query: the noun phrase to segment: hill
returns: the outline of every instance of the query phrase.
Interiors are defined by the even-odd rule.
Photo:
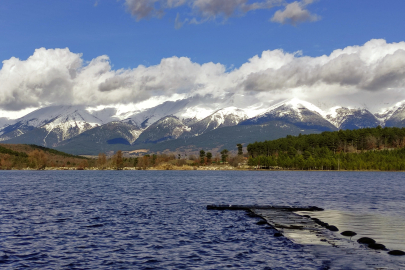
[[[0,169],[21,169],[28,168],[41,169],[46,166],[53,167],[85,167],[89,165],[90,160],[86,158],[69,154],[45,147],[35,145],[13,144],[0,144]]]

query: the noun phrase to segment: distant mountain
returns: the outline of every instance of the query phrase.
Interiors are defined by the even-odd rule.
[[[331,123],[325,119],[324,112],[320,109],[311,103],[294,98],[290,100],[279,103],[271,107],[265,112],[259,115],[242,122],[240,125],[256,125],[266,123],[272,121],[280,121],[296,125],[297,127],[309,129],[314,129],[326,131],[333,131],[338,129]]]
[[[88,154],[92,154],[96,155],[101,152],[124,150],[128,149],[131,145],[139,136],[144,131],[137,126],[128,123],[116,122],[111,122],[104,125],[96,127],[70,139],[64,141],[58,144],[55,148],[69,153]]]
[[[357,129],[371,127],[376,127],[382,123],[378,118],[366,109],[352,109],[341,107],[335,107],[330,109],[328,114],[326,115],[326,119],[330,121],[333,124],[339,129]]]
[[[311,129],[302,129],[290,124],[276,121],[272,121],[262,125],[239,125],[219,128],[196,137],[174,139],[165,141],[158,143],[148,143],[128,145],[124,144],[117,144],[111,145],[106,143],[99,148],[94,147],[91,143],[90,137],[87,141],[77,141],[77,138],[83,138],[89,131],[82,134],[70,140],[69,144],[56,147],[58,151],[65,151],[72,154],[82,154],[97,155],[100,149],[104,152],[121,150],[126,151],[133,151],[139,149],[147,149],[151,152],[162,152],[167,151],[183,153],[197,152],[202,149],[215,153],[225,148],[231,151],[236,149],[236,144],[240,143],[246,145],[258,141],[271,140],[281,138],[290,135],[307,134],[320,133],[323,131]]]
[[[185,138],[198,136],[216,129],[218,128],[238,125],[242,121],[247,119],[248,117],[244,110],[233,107],[229,107],[227,108],[221,109],[215,112],[209,116],[189,126],[190,130],[183,133],[180,137]]]
[[[45,107],[30,113],[27,115],[0,129],[0,140],[10,143],[33,143],[45,146],[52,147],[62,141],[73,137],[85,131],[100,125],[103,124],[103,121],[87,112],[83,106],[52,106],[50,107]]]
[[[168,101],[154,107],[141,111],[136,111],[126,117],[124,121],[131,121],[137,125],[142,128],[146,128],[151,125],[158,121],[167,116],[174,116],[178,118],[181,122],[187,125],[190,125],[201,120],[202,119],[211,114],[218,109],[219,104],[217,105],[219,99],[208,96],[204,97],[196,96],[188,98],[175,101]],[[204,104],[210,104],[210,106],[204,106]]]
[[[0,129],[5,126],[13,122],[13,121],[5,117],[0,117]]]
[[[176,116],[166,116],[154,123],[144,130],[135,142],[135,144],[139,144],[154,143],[163,142],[163,141],[176,139],[181,136],[185,132],[191,130],[179,120]]]
[[[393,107],[388,110],[387,110],[386,114],[390,115],[390,116],[385,122],[385,126],[390,127],[405,127],[405,104],[397,104],[399,105]]]
[[[42,108],[30,113],[23,117],[16,120],[10,120],[5,117],[0,118],[0,140],[4,143],[16,143],[35,144],[48,147],[54,147],[70,153],[97,153],[101,151],[129,150],[144,147],[152,149],[172,148],[176,146],[183,147],[193,147],[200,144],[198,140],[217,148],[232,144],[235,138],[241,142],[251,142],[250,139],[267,140],[259,134],[273,138],[269,123],[278,123],[273,132],[275,134],[285,134],[281,126],[290,127],[291,135],[303,132],[313,132],[332,131],[340,129],[356,129],[368,127],[385,126],[405,127],[405,102],[401,102],[379,113],[374,114],[366,109],[359,108],[355,109],[338,106],[325,111],[310,103],[296,98],[273,103],[266,101],[248,100],[242,95],[226,94],[218,97],[210,96],[196,96],[178,100],[165,102],[151,108],[144,109],[135,106],[125,105],[92,108],[84,106],[54,106]],[[205,139],[214,134],[218,137],[210,141]],[[250,133],[258,132],[257,136]],[[247,136],[245,141],[241,136]]]
[[[295,125],[277,121],[273,121],[260,125],[238,125],[219,128],[196,137],[186,138],[181,138],[156,144],[140,145],[138,149],[148,149],[153,152],[174,151],[187,153],[192,151],[197,152],[202,149],[215,153],[225,149],[232,151],[236,151],[236,144],[242,143],[245,146],[250,143],[257,141],[272,140],[284,137],[288,135],[298,136],[300,134],[306,134],[321,133],[321,130],[311,129],[303,129],[296,126]]]

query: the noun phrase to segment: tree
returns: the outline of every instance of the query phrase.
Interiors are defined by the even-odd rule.
[[[13,163],[11,159],[11,156],[9,154],[5,154],[1,160],[0,161],[0,168],[7,169],[7,170],[11,170],[13,165]]]
[[[155,166],[156,164],[157,156],[158,155],[154,154],[152,156],[152,165]]]
[[[200,150],[200,163],[203,164],[205,163],[205,151],[204,150]]]
[[[225,149],[220,152],[221,154],[221,159],[223,163],[225,163],[227,159],[228,155],[228,152],[230,152],[226,149]]]
[[[136,167],[138,163],[138,157],[134,158],[133,166]]]
[[[99,153],[97,163],[99,169],[104,169],[107,161],[105,153]]]
[[[124,169],[123,168],[123,157],[122,152],[120,149],[113,157],[113,164],[115,168],[115,169],[120,170]]]
[[[237,144],[238,150],[238,156],[242,156],[243,154],[243,148],[242,144]]]
[[[28,154],[29,160],[32,166],[33,167],[39,170],[43,169],[46,167],[47,161],[47,157],[44,151],[36,149],[37,150],[35,150]]]
[[[294,147],[290,146],[289,148],[288,146],[288,150],[287,153],[290,158],[293,158],[295,155],[296,157],[297,151]]]
[[[212,157],[212,153],[211,152],[207,152],[206,155],[207,159],[207,163],[209,163],[210,165]]]
[[[89,166],[88,161],[85,159],[81,161],[78,168],[83,169],[84,169]]]

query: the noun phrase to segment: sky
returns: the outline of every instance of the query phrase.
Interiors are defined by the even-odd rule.
[[[136,104],[158,98],[162,101],[193,95],[219,95],[230,93],[253,96],[258,100],[274,100],[296,97],[327,106],[345,103],[349,106],[367,106],[375,110],[405,99],[405,39],[403,35],[405,26],[405,1],[349,0],[160,0],[35,0],[1,0],[0,5],[0,58],[2,65],[0,72],[0,111],[3,117],[43,106],[58,105],[87,105]]]

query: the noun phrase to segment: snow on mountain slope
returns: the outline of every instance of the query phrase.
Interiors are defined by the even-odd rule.
[[[378,115],[381,116],[385,117],[385,126],[388,127],[405,127],[405,101],[401,101],[403,102],[399,102],[392,107],[385,111],[385,113],[381,115],[382,114]]]
[[[341,129],[355,129],[380,125],[405,127],[405,101],[399,102],[394,106],[374,115],[366,109],[354,109],[337,106],[325,111],[309,102],[295,98],[278,102],[271,100],[255,100],[245,98],[243,94],[232,94],[226,93],[219,97],[209,96],[196,96],[159,103],[144,104],[140,106],[132,104],[127,104],[92,107],[78,106],[53,106],[39,109],[13,121],[5,114],[0,119],[0,123],[9,123],[0,129],[0,140],[9,143],[32,143],[52,147],[77,136],[85,132],[80,141],[83,145],[88,143],[93,139],[98,142],[92,146],[109,144],[107,141],[101,142],[107,138],[115,143],[125,142],[129,146],[133,144],[153,143],[180,138],[188,138],[198,136],[215,130],[219,128],[240,125],[262,125],[276,120],[284,124],[291,124],[303,130],[311,130],[311,132],[330,131]],[[74,139],[67,146],[74,145]],[[95,132],[86,132],[93,129]]]
[[[210,96],[202,97],[198,96],[188,98],[175,101],[168,101],[161,104],[152,108],[137,112],[122,121],[131,121],[144,129],[159,120],[165,117],[170,115],[175,116],[181,121],[186,124],[191,124],[203,119],[217,110],[222,108],[222,105],[218,99]]]
[[[106,124],[105,124],[84,132],[79,135],[67,140],[58,143],[57,148],[63,151],[71,152],[77,151],[81,153],[90,153],[93,151],[108,151],[110,145],[115,145],[117,150],[124,145],[130,146],[139,136],[143,131],[136,126],[131,125],[127,123],[119,122],[111,122]]]
[[[183,133],[182,137],[189,137],[198,136],[205,133],[216,129],[222,127],[233,126],[238,124],[242,121],[246,120],[248,117],[244,110],[233,107],[229,107],[227,108],[221,109],[217,111],[205,118],[194,124],[189,126],[191,131]]]
[[[390,107],[382,109],[381,111],[375,114],[376,117],[385,124],[385,122],[386,122],[399,110],[405,106],[405,101],[401,101]],[[399,115],[397,115],[393,117],[398,119]]]
[[[174,116],[167,116],[154,123],[147,128],[143,131],[135,142],[135,144],[156,143],[168,140],[176,139],[180,137],[184,132],[190,131],[190,128],[183,124],[181,120]]]
[[[270,121],[283,121],[289,123],[291,123],[303,128],[313,128],[323,130],[336,130],[336,127],[329,122],[326,118],[326,113],[316,106],[308,102],[294,98],[276,104],[272,106],[265,112],[247,120],[241,123],[243,125],[255,125],[269,122]]]
[[[328,111],[326,115],[326,119],[328,120],[338,128],[341,129],[355,129],[371,127],[375,127],[383,123],[377,117],[366,109],[354,109],[337,106],[332,108]]]
[[[44,129],[48,134],[52,132],[57,134],[58,140],[59,141],[65,140],[104,123],[102,120],[92,115],[82,106],[52,106],[39,109],[21,118],[14,120],[11,124],[4,127],[0,130],[0,141],[8,140],[22,135],[37,128]]]

